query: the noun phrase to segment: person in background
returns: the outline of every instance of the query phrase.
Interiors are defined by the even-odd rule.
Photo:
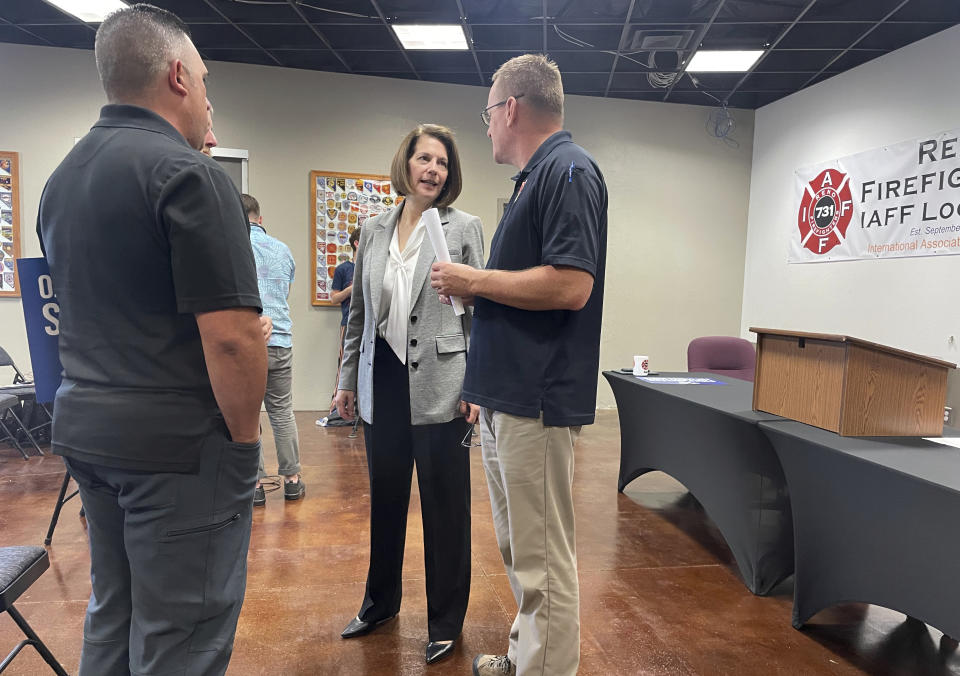
[[[457,315],[428,287],[427,276],[436,256],[421,216],[428,208],[437,207],[451,257],[470,266],[482,266],[482,226],[479,218],[450,207],[461,191],[462,173],[452,131],[440,125],[420,124],[404,138],[392,162],[391,181],[404,200],[400,206],[368,220],[362,228],[354,277],[357,292],[352,294],[337,401],[340,416],[352,421],[357,402],[364,432],[370,487],[370,559],[364,599],[359,611],[342,632],[343,639],[365,635],[398,614],[401,603],[401,577],[412,472],[416,465],[423,523],[429,639],[424,653],[428,664],[451,655],[462,629],[469,597],[471,565],[469,447],[469,424],[475,421],[476,409],[460,401],[472,314]]]
[[[284,496],[285,500],[298,500],[305,495],[305,485],[300,476],[299,438],[292,402],[292,324],[287,300],[295,273],[295,263],[289,248],[282,242],[266,233],[258,201],[250,195],[244,193],[241,198],[250,228],[250,238],[256,264],[260,294],[264,313],[272,319],[272,334],[268,340],[268,370],[264,403],[273,432],[279,468],[278,472],[283,478]],[[257,484],[254,494],[254,506],[265,505],[265,491],[261,482],[266,475],[261,452]]]
[[[440,294],[475,298],[474,323],[462,398],[480,406],[482,451],[497,540],[518,607],[506,655],[478,655],[473,664],[474,675],[571,676],[578,670],[580,633],[573,497],[574,445],[582,426],[594,422],[607,236],[607,192],[602,174],[593,158],[563,130],[563,87],[557,65],[542,55],[527,54],[510,59],[496,71],[482,116],[492,143],[494,161],[518,168],[513,194],[495,235],[485,271],[454,263],[433,265],[431,284]]]
[[[254,262],[240,199],[225,171],[199,152],[210,126],[206,87],[207,71],[184,23],[171,13],[144,3],[115,11],[100,24],[95,37],[95,60],[108,101],[98,122],[71,150],[49,178],[40,201],[37,231],[59,297],[62,382],[56,395],[52,445],[78,484],[86,515],[92,589],[85,620],[79,672],[81,676],[175,673],[218,675],[227,671],[245,589],[253,494],[260,451],[259,414],[266,381],[266,352],[258,316],[261,307]],[[96,265],[90,265],[90,242],[96,242]]]
[[[212,157],[212,149],[218,145],[218,143],[213,131],[213,107],[207,100],[208,112],[208,122],[209,126],[204,138],[201,152],[209,157]],[[260,322],[265,342],[269,341],[272,333],[273,327],[272,321],[268,315],[260,315]]]
[[[330,408],[332,412],[336,407],[336,386],[339,382],[340,370],[342,365],[344,338],[350,306],[350,301],[353,285],[353,279],[358,243],[360,238],[361,230],[359,226],[350,234],[348,242],[352,249],[351,260],[342,262],[336,267],[332,284],[331,302],[340,304],[342,314],[339,333],[338,348],[338,368],[333,397]]]

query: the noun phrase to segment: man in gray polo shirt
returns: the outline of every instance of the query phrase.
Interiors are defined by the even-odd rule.
[[[90,546],[92,590],[85,621],[80,676],[143,674],[223,674],[227,668],[244,593],[253,496],[260,450],[259,413],[266,381],[266,351],[258,317],[260,303],[255,266],[239,194],[217,162],[199,152],[209,127],[204,64],[179,18],[149,5],[136,5],[113,14],[102,23],[96,35],[95,58],[109,102],[91,131],[77,143],[48,180],[39,207],[38,232],[60,303],[60,354],[64,371],[54,408],[53,447],[78,483],[86,514]]]

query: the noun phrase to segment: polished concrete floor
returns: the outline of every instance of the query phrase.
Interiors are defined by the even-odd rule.
[[[582,676],[677,674],[889,674],[918,675],[960,674],[960,655],[940,647],[941,633],[881,607],[852,604],[823,611],[802,632],[792,629],[790,579],[768,598],[753,597],[739,581],[730,553],[715,528],[679,484],[660,473],[636,479],[622,495],[616,490],[620,433],[615,412],[605,411],[582,435],[577,451],[575,490],[581,598]],[[473,451],[473,575],[471,600],[461,643],[450,660],[428,667],[423,663],[426,613],[419,505],[414,484],[404,575],[406,593],[400,619],[364,638],[341,641],[339,631],[357,611],[362,597],[368,556],[367,483],[362,439],[348,439],[349,428],[316,428],[314,413],[297,413],[307,494],[302,502],[285,502],[279,493],[268,494],[267,507],[255,510],[246,598],[238,629],[230,674],[315,675],[468,674],[476,652],[505,652],[507,632],[516,609],[496,547],[479,449]],[[51,567],[16,604],[71,674],[78,666],[83,616],[89,592],[87,544],[77,501],[67,505],[50,549]],[[64,471],[60,459],[50,456],[23,461],[13,449],[0,448],[0,544],[41,544]],[[48,674],[42,661],[28,648],[5,674]],[[15,625],[5,613],[0,618],[0,657],[19,640]],[[273,440],[265,438],[269,472]]]

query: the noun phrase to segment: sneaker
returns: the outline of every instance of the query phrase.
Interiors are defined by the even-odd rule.
[[[262,485],[255,487],[253,502],[253,506],[264,506],[266,501],[265,491]]]
[[[299,500],[305,495],[305,486],[301,477],[297,482],[284,482],[284,496],[285,500]]]
[[[474,676],[515,676],[516,672],[516,667],[509,659],[507,655],[491,655],[481,654],[474,659],[472,672]]]

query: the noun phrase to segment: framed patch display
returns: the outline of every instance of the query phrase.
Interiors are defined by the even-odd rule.
[[[310,171],[309,240],[312,276],[311,302],[315,306],[340,307],[330,300],[334,275],[338,265],[351,260],[353,251],[349,241],[349,236],[369,218],[389,210],[398,205],[403,199],[394,192],[389,176],[328,171]]]
[[[20,257],[20,231],[19,168],[18,153],[9,151],[0,151],[0,297],[19,297],[20,293],[15,260]]]

